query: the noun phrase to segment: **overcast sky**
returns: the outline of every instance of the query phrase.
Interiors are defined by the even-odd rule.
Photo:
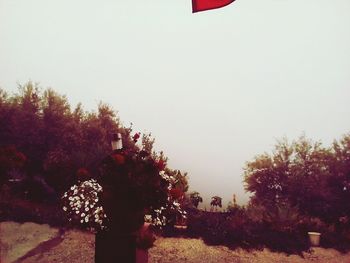
[[[214,195],[222,196],[225,203],[232,199],[232,193],[238,194],[238,203],[245,203],[248,198],[243,189],[242,178],[244,164],[258,154],[271,151],[277,140],[285,136],[291,140],[298,138],[302,133],[314,140],[321,140],[326,145],[350,131],[350,0],[238,0],[225,8],[192,14],[190,0],[135,0],[131,1],[111,0],[0,0],[0,87],[10,92],[16,92],[17,83],[23,84],[29,80],[40,83],[43,88],[51,87],[68,97],[72,105],[82,102],[86,110],[96,109],[98,102],[102,100],[117,110],[124,124],[134,123],[135,131],[152,132],[156,140],[156,150],[163,150],[169,158],[169,164],[173,168],[188,172],[191,189],[199,191],[207,200]]]

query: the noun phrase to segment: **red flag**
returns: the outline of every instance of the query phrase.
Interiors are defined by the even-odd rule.
[[[218,8],[223,7],[230,4],[236,0],[192,0],[192,7],[193,13],[207,10],[214,9]]]

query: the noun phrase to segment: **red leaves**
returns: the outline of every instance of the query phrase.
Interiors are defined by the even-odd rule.
[[[83,180],[87,179],[90,175],[89,171],[85,168],[79,168],[76,173],[76,175],[79,179]]]
[[[132,137],[134,142],[136,143],[140,137],[141,133],[140,135],[140,132],[136,133],[135,133],[133,137]]]
[[[184,194],[182,190],[181,192],[181,190],[177,188],[174,188],[170,190],[170,194],[173,200],[178,200],[182,199]]]
[[[164,170],[166,166],[166,162],[164,160],[160,159],[156,164],[156,168],[157,167],[159,171],[163,171]]]
[[[121,154],[113,154],[112,157],[118,165],[121,165],[125,163],[125,157]]]

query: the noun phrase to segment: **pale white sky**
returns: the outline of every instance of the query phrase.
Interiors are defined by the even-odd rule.
[[[350,131],[350,0],[238,0],[225,8],[192,14],[190,0],[137,0],[131,1],[109,0],[0,0],[0,87],[10,92],[16,91],[16,83],[24,83],[30,80],[40,83],[43,88],[50,87],[68,96],[72,106],[81,101],[87,110],[95,109],[100,99],[119,111],[120,118],[127,125],[133,121],[135,130],[152,132],[156,139],[156,148],[165,152],[170,159],[170,167],[189,172],[190,187],[201,193],[207,200],[214,195],[222,196],[225,204],[236,192],[239,203],[243,203],[249,198],[244,193],[242,181],[243,165],[257,154],[271,151],[276,141],[286,135],[291,141],[305,132],[307,137],[322,141],[326,144]]]

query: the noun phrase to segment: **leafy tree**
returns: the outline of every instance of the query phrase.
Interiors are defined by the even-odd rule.
[[[213,209],[214,206],[215,210],[217,210],[218,205],[221,209],[222,205],[222,198],[218,196],[214,196],[211,198],[211,202],[210,204]]]
[[[38,84],[30,82],[23,85],[19,85],[17,93],[10,95],[0,89],[0,148],[5,148],[12,145],[28,158],[23,169],[27,176],[43,182],[54,188],[58,196],[77,180],[77,171],[82,168],[87,170],[89,175],[93,177],[98,173],[98,168],[101,160],[111,152],[111,141],[113,133],[120,132],[123,138],[123,144],[129,149],[135,149],[137,141],[132,133],[132,128],[122,126],[116,113],[110,106],[104,103],[99,103],[96,111],[85,111],[80,103],[72,110],[66,96],[61,95],[52,89],[41,90]],[[155,153],[153,149],[154,139],[149,135],[144,135],[142,148],[147,151],[165,167],[167,159],[163,153]],[[166,168],[173,175],[177,178],[176,186],[185,192],[188,188],[187,176],[179,171]]]
[[[247,191],[254,193],[253,200],[258,200],[268,206],[280,201],[283,196],[287,183],[287,179],[291,156],[293,152],[286,139],[278,142],[272,155],[265,153],[254,158],[254,160],[246,163],[245,172],[245,187]]]
[[[26,157],[23,153],[19,152],[16,148],[12,146],[7,146],[9,147],[0,148],[0,187],[9,179],[9,175],[12,174],[18,174],[25,164],[27,158]]]
[[[286,139],[278,142],[272,154],[265,153],[254,158],[254,160],[247,163],[245,167],[244,181],[246,190],[253,193],[251,200],[252,204],[261,205],[272,210],[287,203],[293,207],[297,207],[301,213],[322,219],[329,222],[336,222],[340,217],[349,215],[349,207],[345,204],[344,200],[349,197],[348,187],[349,169],[349,136],[347,135],[339,142],[334,142],[333,146],[328,148],[323,147],[320,142],[313,142],[307,139],[303,136],[291,144],[288,143]]]
[[[337,221],[349,221],[350,217],[350,203],[343,200],[350,200],[350,134],[347,134],[338,141],[334,141],[332,148],[333,157],[330,161],[330,170],[333,175],[328,182],[331,190],[332,196],[330,207],[332,211],[331,214],[334,214],[339,220]]]
[[[174,181],[173,188],[175,188],[179,189],[184,193],[186,193],[188,191],[189,185],[188,186],[187,172],[182,173],[181,171],[176,169],[175,170],[169,169],[171,168],[166,168],[165,170],[166,174],[173,177],[175,179]]]
[[[192,204],[194,206],[197,208],[198,208],[199,203],[202,203],[203,201],[202,197],[200,196],[199,192],[195,191],[194,191],[190,193],[189,197]]]

